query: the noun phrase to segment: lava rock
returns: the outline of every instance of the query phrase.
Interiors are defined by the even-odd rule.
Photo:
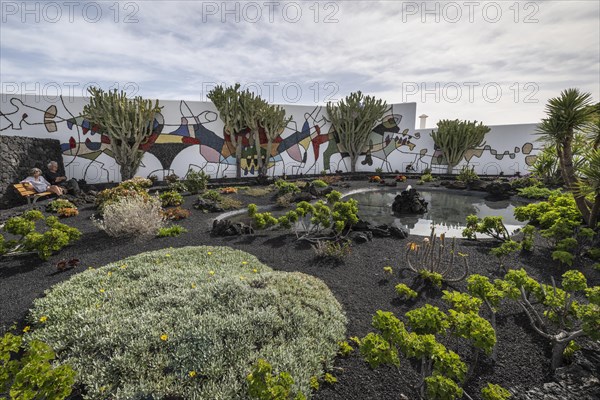
[[[232,222],[228,220],[213,220],[213,225],[211,233],[215,236],[237,236],[247,234],[254,234],[253,228],[243,223],[239,222]]]
[[[493,181],[486,186],[486,192],[490,193],[490,197],[497,199],[507,199],[511,197],[514,193],[514,192],[510,183],[501,181]]]
[[[206,212],[223,212],[224,210],[216,201],[202,198],[198,198],[193,205],[193,207],[199,210]]]
[[[351,239],[356,243],[359,244],[366,243],[372,240],[373,234],[369,231],[365,231],[361,232],[359,231],[355,231],[357,232],[352,232],[349,237]]]
[[[406,190],[405,190],[395,197],[394,203],[392,205],[392,209],[394,213],[403,214],[422,214],[427,212],[427,208],[428,204],[420,194],[413,188],[410,187]]]

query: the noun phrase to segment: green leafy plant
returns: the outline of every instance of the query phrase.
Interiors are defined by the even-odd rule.
[[[169,237],[174,237],[178,236],[183,233],[186,233],[187,231],[184,227],[177,225],[173,225],[168,227],[163,227],[158,230],[157,236],[158,238]]]
[[[561,189],[552,190],[545,187],[531,186],[517,189],[518,194],[522,197],[533,199],[548,199],[552,195],[561,193]]]
[[[208,174],[201,170],[200,171],[196,171],[189,169],[183,181],[184,184],[188,191],[193,194],[197,194],[206,189],[209,178]]]
[[[72,217],[79,215],[79,212],[77,208],[60,208],[57,213],[59,217],[63,218],[67,218]]]
[[[489,383],[486,387],[483,387],[481,391],[483,400],[507,400],[512,396],[509,391],[505,389],[498,385]]]
[[[431,173],[426,173],[422,175],[421,174],[420,180],[417,182],[421,184],[434,181],[435,179],[432,175]]]
[[[395,286],[395,290],[396,292],[399,296],[407,299],[416,298],[418,294],[416,292],[406,285],[401,283]]]
[[[0,343],[0,395],[8,393],[10,400],[21,400],[28,399],[35,400],[50,399],[61,400],[66,398],[71,394],[76,374],[70,366],[66,364],[54,367],[51,362],[55,359],[55,354],[51,347],[39,340],[33,340],[25,344],[22,336],[17,336],[6,332]]]
[[[574,270],[568,271],[562,275],[562,289],[553,285],[540,284],[528,275],[524,269],[510,270],[505,276],[504,281],[517,290],[517,294],[513,289],[510,297],[520,305],[526,313],[534,330],[552,344],[552,368],[555,369],[562,364],[564,351],[571,341],[583,336],[587,336],[595,340],[600,339],[600,291],[599,287],[588,288],[586,279],[581,272]],[[545,307],[544,312],[541,316],[531,302],[532,296]],[[584,292],[589,302],[585,303],[575,300],[573,296],[576,292]],[[555,330],[543,319],[542,315],[555,326]]]
[[[432,227],[429,238],[425,238],[421,245],[413,242],[408,244],[404,257],[408,269],[419,275],[424,279],[431,281],[437,286],[441,286],[441,280],[448,282],[455,282],[462,281],[468,274],[469,268],[467,255],[456,252],[456,240],[454,237],[448,250],[445,239],[445,234],[441,234],[438,238],[435,234],[435,228]],[[457,256],[462,259],[462,272],[460,272],[458,262],[455,262]]]
[[[311,184],[316,187],[319,188],[324,188],[328,186],[329,186],[326,182],[320,179],[316,179],[312,181],[311,180]]]
[[[292,387],[294,381],[288,372],[282,372],[277,375],[273,374],[271,365],[265,359],[259,359],[251,372],[247,377],[248,387],[248,395],[252,398],[263,400],[287,400],[291,399],[298,400],[304,400],[307,398],[300,392],[293,396],[292,391]]]
[[[279,179],[275,181],[274,185],[278,192],[278,196],[281,196],[290,193],[294,194],[300,192],[300,189],[295,183],[286,181],[281,179]]]
[[[46,212],[53,213],[57,213],[60,209],[65,208],[72,208],[77,209],[77,207],[71,202],[65,199],[55,199],[47,204],[46,208]]]
[[[475,174],[474,167],[469,168],[468,166],[463,166],[461,170],[456,178],[456,180],[469,184],[479,180],[479,176],[478,176],[476,172]]]
[[[178,206],[182,205],[184,200],[182,195],[176,191],[167,191],[160,194],[159,197],[162,207],[177,206]]]
[[[31,210],[24,213],[20,216],[9,218],[3,226],[2,229],[6,232],[17,237],[16,239],[7,240],[0,234],[0,255],[11,255],[19,253],[35,252],[41,260],[47,260],[53,252],[57,251],[68,245],[73,243],[80,238],[81,232],[75,228],[69,226],[58,222],[58,218],[53,216],[44,218],[41,212],[35,210]],[[47,229],[41,232],[37,232],[36,221],[43,221]]]
[[[354,348],[346,341],[340,341],[339,343],[338,341],[339,349],[338,354],[343,357],[347,357],[350,353],[354,351]]]
[[[499,246],[490,250],[490,253],[498,258],[500,263],[500,267],[505,269],[506,273],[506,269],[504,263],[504,259],[511,254],[521,250],[522,248],[522,244],[511,239],[506,241]]]
[[[122,182],[117,186],[113,188],[102,190],[96,197],[95,204],[101,213],[103,213],[104,209],[107,205],[116,203],[123,199],[131,197],[140,196],[149,200],[150,196],[143,184],[140,184],[140,180],[131,180]]]
[[[475,233],[479,233],[487,235],[499,241],[506,241],[510,239],[510,236],[503,222],[503,218],[500,216],[487,216],[482,219],[479,218],[475,215],[469,215],[466,219],[466,227],[462,233],[463,237],[474,239],[476,238]]]
[[[383,269],[385,274],[390,275],[394,274],[393,273],[393,268],[390,266],[385,266]]]

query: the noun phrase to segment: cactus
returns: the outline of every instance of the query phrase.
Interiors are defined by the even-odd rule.
[[[155,116],[161,109],[158,100],[153,105],[151,100],[145,100],[139,96],[129,99],[124,91],[115,90],[106,92],[99,88],[91,87],[87,90],[91,95],[89,104],[85,105],[83,111],[83,116],[91,122],[100,126],[102,133],[108,135],[114,159],[120,166],[121,179],[124,181],[132,178],[141,163],[143,152],[140,148],[152,135]]]
[[[483,140],[485,136],[491,129],[480,122],[478,126],[476,121],[461,121],[457,120],[440,120],[437,124],[438,128],[437,131],[432,131],[431,136],[435,144],[442,152],[448,165],[446,173],[451,174],[453,169],[461,160],[467,150],[476,148],[484,144]]]
[[[445,234],[441,234],[438,239],[435,234],[435,228],[432,227],[430,237],[424,239],[423,244],[409,243],[405,254],[405,258],[408,268],[412,271],[423,277],[440,276],[442,281],[451,282],[458,282],[464,280],[468,274],[469,270],[467,255],[456,252],[455,245],[456,238],[453,237],[449,253],[446,250],[446,245]],[[455,262],[457,254],[463,261],[464,271],[456,277],[454,271],[456,267]]]
[[[337,104],[327,103],[327,113],[334,129],[339,139],[339,143],[343,147],[342,151],[349,154],[351,162],[351,172],[356,172],[356,162],[359,156],[367,146],[371,132],[377,122],[381,119],[388,108],[386,102],[371,96],[365,96],[359,91],[351,94]]]
[[[220,117],[224,124],[224,135],[228,136],[235,153],[236,159],[236,177],[241,177],[241,167],[242,139],[247,130],[249,129],[244,119],[242,105],[244,93],[250,92],[239,92],[240,84],[236,83],[233,87],[224,88],[223,86],[219,85],[209,92],[207,96],[213,103],[217,109]]]
[[[275,139],[280,135],[283,130],[291,121],[293,117],[286,118],[285,111],[283,107],[271,105],[268,105],[262,109],[260,115],[260,122],[267,139],[265,164],[264,166],[259,164],[259,175],[266,175],[266,173],[271,155],[272,145]]]

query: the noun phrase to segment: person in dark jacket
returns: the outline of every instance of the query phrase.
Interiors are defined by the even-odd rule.
[[[46,179],[50,184],[60,186],[68,189],[72,193],[76,195],[81,193],[78,182],[74,179],[69,179],[65,176],[62,176],[58,171],[58,163],[55,161],[50,161],[47,166],[48,170],[45,174]]]

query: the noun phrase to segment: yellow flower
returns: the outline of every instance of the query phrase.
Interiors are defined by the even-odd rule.
[[[211,275],[211,276],[215,274],[215,272],[211,270],[210,272],[209,270],[209,275]]]
[[[102,288],[100,289],[99,290],[100,293],[104,293],[105,291],[106,290]]]
[[[128,265],[124,264],[120,266],[121,269],[125,269],[127,266]]]
[[[188,375],[193,378],[194,377],[196,376],[196,371],[193,371],[193,370],[189,372]]]
[[[257,273],[258,271],[256,268],[252,270],[253,273]]]
[[[462,257],[465,257],[469,255],[464,253],[458,252],[458,255]]]
[[[241,263],[242,265],[246,265],[249,263],[246,261],[242,261]]]
[[[29,331],[30,330],[30,326],[26,326],[23,328],[23,332],[25,333]]]
[[[47,316],[42,316],[39,320],[40,322],[45,323],[47,320]]]
[[[166,334],[162,334],[160,337],[161,340],[163,341],[167,341],[168,337],[168,335]]]
[[[113,275],[112,274],[112,272],[110,271],[106,274],[109,276]]]
[[[171,254],[167,253],[166,255],[165,253],[165,257],[171,257]]]
[[[411,242],[409,246],[410,246],[410,251],[416,251],[418,247],[417,243]]]
[[[240,280],[244,280],[246,278],[244,276],[240,276]]]
[[[192,289],[195,289],[196,288],[196,284],[194,283],[192,283],[191,286]]]
[[[207,252],[208,255],[212,255],[212,252],[208,251],[210,252]]]

